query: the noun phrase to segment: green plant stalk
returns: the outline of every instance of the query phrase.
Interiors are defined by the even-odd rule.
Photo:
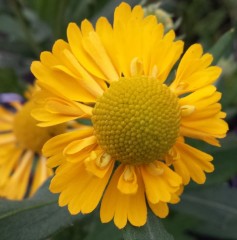
[[[26,40],[30,47],[33,53],[38,57],[41,51],[40,48],[37,43],[34,39],[31,32],[30,31],[26,23],[26,20],[21,11],[18,5],[17,0],[10,0],[10,5],[12,9],[20,24],[26,38]]]
[[[67,0],[62,0],[58,2],[59,6],[58,11],[56,18],[55,25],[55,35],[57,38],[61,38],[62,36],[62,30],[64,31],[64,29],[62,29],[64,27],[63,22],[65,19],[63,18],[65,13],[66,6],[68,2]]]

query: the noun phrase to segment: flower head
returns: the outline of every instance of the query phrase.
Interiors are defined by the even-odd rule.
[[[61,124],[57,126],[53,126],[46,128],[41,128],[37,126],[36,127],[37,121],[31,117],[30,113],[35,103],[31,100],[22,105],[20,102],[13,102],[10,104],[13,109],[0,107],[0,176],[1,174],[0,183],[0,196],[8,199],[19,200],[27,196],[32,196],[37,190],[53,173],[51,169],[46,166],[46,158],[42,156],[41,149],[44,143],[49,139],[57,134],[65,132],[65,124]]]
[[[100,215],[103,223],[113,220],[119,228],[123,228],[128,221],[135,226],[145,225],[147,214],[147,204],[158,217],[165,217],[168,213],[168,203],[177,203],[183,187],[192,179],[198,183],[205,183],[205,172],[210,172],[214,169],[211,156],[185,143],[186,137],[202,140],[213,145],[219,145],[217,138],[224,137],[228,128],[224,120],[225,115],[221,110],[221,106],[218,102],[221,96],[214,85],[221,72],[220,67],[210,66],[213,57],[209,54],[204,54],[201,45],[195,44],[188,49],[179,63],[176,74],[171,84],[166,83],[167,78],[171,75],[171,71],[183,52],[183,42],[175,39],[175,34],[172,30],[165,34],[163,25],[158,23],[155,16],[144,17],[141,6],[137,6],[132,9],[128,4],[122,3],[115,10],[113,26],[103,17],[99,18],[95,28],[86,20],[81,23],[81,29],[74,23],[69,24],[67,32],[68,42],[61,40],[56,41],[51,52],[42,52],[40,61],[33,62],[31,68],[42,90],[37,99],[43,104],[32,111],[33,116],[40,121],[39,125],[44,127],[79,118],[91,120],[91,124],[82,129],[54,137],[45,144],[43,151],[48,160],[48,166],[57,168],[56,173],[51,182],[50,191],[60,193],[59,206],[67,205],[71,214],[92,212],[101,201]]]

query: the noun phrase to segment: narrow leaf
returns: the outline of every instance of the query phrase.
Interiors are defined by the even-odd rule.
[[[237,223],[237,192],[236,188],[232,188],[225,184],[221,184],[223,185],[214,186],[203,189],[193,190],[183,194],[181,202],[176,206],[174,204],[174,207],[178,212],[185,213],[204,221],[203,223],[193,229],[191,232],[211,237],[214,239],[218,238],[227,239],[237,239],[237,233],[236,229]]]
[[[212,239],[231,239],[236,240],[237,238],[237,230],[236,232],[237,221],[235,222],[228,223],[225,227],[219,228],[221,227],[213,224],[203,224],[201,227],[195,228],[195,233],[201,235],[212,237]]]
[[[124,240],[159,240],[172,240],[174,239],[172,235],[167,232],[162,223],[160,219],[153,214],[149,209],[148,212],[148,217],[147,222],[144,226],[140,227],[135,227],[130,224],[127,224],[123,231]]]
[[[57,196],[51,194],[48,190],[48,183],[43,186],[43,187],[34,198],[21,201],[16,201],[0,200],[0,224],[1,240],[30,240],[34,239],[35,240],[44,239],[60,229],[69,225],[72,224],[73,220],[80,219],[81,215],[75,217],[71,217],[66,208],[60,208],[57,203]]]
[[[164,219],[163,223],[167,230],[173,234],[174,237],[175,235],[175,240],[194,240],[197,239],[193,236],[189,234],[190,230],[195,229],[200,226],[200,220],[199,220],[192,216],[178,212],[172,212],[168,217]]]
[[[91,228],[89,232],[89,233],[85,239],[86,240],[112,240],[121,240],[122,238],[122,234],[120,230],[116,228],[113,222],[111,222],[107,224],[102,224],[99,219],[97,219],[91,224]]]
[[[230,46],[233,40],[234,36],[234,29],[231,29],[225,33],[217,42],[209,51],[212,54],[214,58],[214,60],[212,64],[215,65],[221,58],[226,53],[226,49]]]
[[[209,224],[212,223],[216,224],[222,227],[233,221],[237,221],[237,193],[236,189],[230,188],[227,184],[224,184],[212,187],[203,188],[196,190],[189,191],[183,194],[181,198],[181,202],[176,206],[174,205],[175,209],[184,213],[193,215],[200,219],[207,221]]]

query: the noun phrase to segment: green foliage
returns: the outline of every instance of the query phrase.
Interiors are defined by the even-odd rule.
[[[173,236],[166,231],[160,219],[158,219],[149,209],[148,211],[148,217],[147,222],[144,226],[140,227],[135,227],[130,224],[127,224],[125,228],[123,230],[124,240],[145,240],[143,239],[156,240],[158,239],[163,240],[174,240]]]
[[[83,240],[95,240],[93,239],[100,240],[111,240],[109,239],[118,240],[123,240],[121,231],[117,229],[113,223],[111,222],[107,224],[103,224],[101,223],[99,218],[96,219],[93,220],[95,220],[91,225],[91,227],[88,236]]]
[[[210,52],[213,56],[214,59],[212,64],[214,65],[217,64],[221,57],[223,57],[225,55],[226,51],[229,47],[233,41],[234,35],[234,29],[232,29],[223,34],[222,36],[210,50]]]
[[[14,201],[0,200],[0,224],[1,240],[33,240],[44,239],[55,232],[71,224],[76,220],[80,220],[83,216],[72,217],[65,208],[60,208],[57,203],[57,196],[52,194],[48,190],[48,183],[46,183],[34,198],[21,201]]]
[[[207,235],[215,237],[223,237],[224,240],[228,238],[233,239],[237,239],[236,223],[237,225],[237,189],[231,188],[226,184],[223,184],[214,186],[205,188],[199,188],[198,190],[194,190],[188,191],[182,195],[182,200],[179,205],[175,207],[176,210],[193,216],[204,221],[205,223],[196,229],[193,229],[192,231],[201,233],[205,233]]]
[[[54,38],[58,38],[62,37],[65,38],[66,28],[69,22],[75,22],[79,24],[82,20],[86,18],[90,18],[99,10],[105,5],[108,0],[102,0],[98,1],[94,0],[69,0],[71,1],[65,0],[50,0],[52,1],[44,0],[38,0],[34,1],[28,0],[24,0],[25,4],[31,7],[39,17],[49,25],[53,32]]]
[[[200,221],[194,217],[187,215],[183,214],[182,212],[176,213],[172,212],[169,216],[169,217],[163,220],[165,228],[166,228],[169,233],[172,233],[173,237],[174,235],[175,240],[195,240],[195,237],[189,234],[189,230],[197,228],[200,224]]]
[[[22,93],[23,87],[21,83],[19,82],[15,73],[12,69],[6,68],[2,69],[0,69],[0,93],[8,92],[21,93]]]
[[[212,151],[208,151],[208,148],[206,152],[210,152],[213,157],[214,158],[213,163],[215,167],[215,171],[211,174],[207,174],[207,180],[206,185],[210,186],[208,185],[220,184],[227,181],[237,174],[237,169],[236,160],[235,156],[237,155],[237,139],[235,134],[233,133],[234,134],[229,134],[227,138],[226,138],[221,141],[222,147],[213,149],[212,147]]]

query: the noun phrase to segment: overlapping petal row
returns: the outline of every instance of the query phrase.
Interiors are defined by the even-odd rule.
[[[88,213],[94,210],[104,194],[101,206],[101,218],[102,222],[108,222],[114,218],[115,224],[120,228],[124,227],[128,220],[135,225],[140,226],[145,224],[147,211],[146,208],[146,199],[156,215],[160,217],[165,217],[168,213],[167,202],[171,203],[175,203],[179,201],[180,188],[182,181],[181,177],[170,169],[165,163],[158,161],[148,165],[141,165],[135,166],[124,164],[120,164],[113,174],[115,164],[115,160],[110,158],[97,144],[93,134],[93,127],[85,127],[81,130],[63,134],[55,137],[48,141],[43,150],[48,160],[48,166],[53,167],[59,166],[56,171],[56,174],[51,183],[50,190],[55,193],[61,193],[59,199],[59,205],[63,206],[67,205],[71,214],[84,213]],[[109,181],[109,186],[106,190],[105,189]]]
[[[211,54],[204,54],[200,44],[193,44],[183,55],[178,65],[175,76],[169,88],[179,99],[181,114],[179,136],[173,146],[162,159],[158,159],[149,164],[132,165],[120,163],[118,159],[114,159],[99,146],[92,127],[88,126],[76,131],[52,138],[44,147],[43,151],[48,160],[48,166],[58,168],[50,186],[51,192],[60,193],[59,206],[67,205],[71,214],[88,213],[94,210],[101,200],[101,222],[107,222],[113,219],[116,225],[120,228],[124,227],[129,220],[136,227],[145,224],[147,211],[146,200],[149,206],[158,217],[165,217],[168,213],[167,203],[177,203],[182,189],[182,185],[188,184],[191,178],[198,183],[205,183],[205,172],[212,172],[214,168],[211,162],[212,156],[188,145],[185,141],[186,137],[201,140],[213,145],[219,146],[218,138],[223,138],[228,130],[228,126],[224,120],[225,113],[221,112],[221,106],[218,102],[222,96],[213,84],[221,74],[221,69],[216,66],[211,66],[212,58]],[[80,28],[74,23],[69,24],[67,32],[68,42],[61,40],[56,41],[51,52],[43,52],[40,57],[40,61],[33,62],[31,69],[37,79],[37,83],[42,90],[36,97],[38,107],[33,110],[32,115],[40,122],[40,126],[45,127],[80,118],[91,119],[93,108],[97,101],[109,88],[110,84],[124,77],[142,76],[155,79],[164,84],[175,64],[180,58],[183,51],[183,42],[175,39],[175,34],[172,30],[165,34],[163,25],[158,23],[155,16],[144,17],[141,6],[137,6],[132,9],[128,4],[123,3],[115,9],[113,26],[104,18],[99,18],[94,28],[87,19],[82,22]]]

